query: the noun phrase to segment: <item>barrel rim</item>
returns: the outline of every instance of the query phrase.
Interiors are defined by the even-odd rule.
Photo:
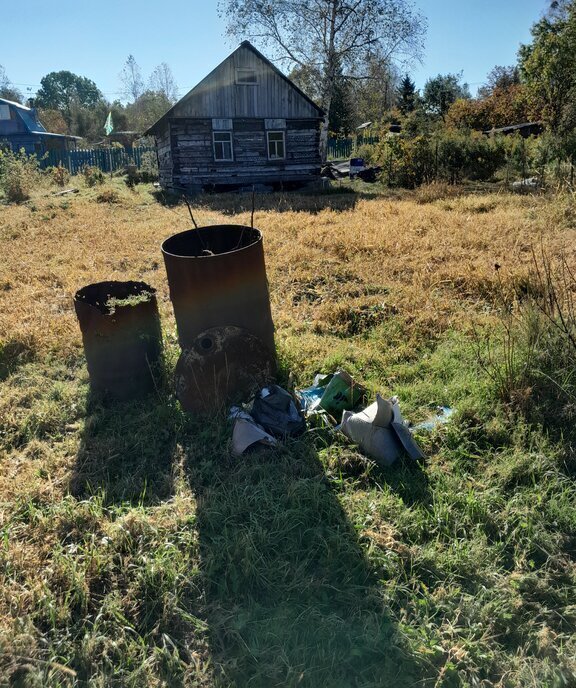
[[[214,224],[190,229],[175,233],[163,240],[160,247],[163,255],[178,259],[215,259],[233,254],[240,253],[251,248],[263,242],[263,237],[262,233],[259,229],[247,225],[231,224]],[[243,231],[248,230],[257,234],[255,240],[251,243],[245,246],[228,251],[211,255],[197,255],[193,256],[169,252],[165,247],[168,242],[178,237],[180,237],[204,230],[222,229],[225,228],[236,228]]]
[[[105,280],[85,285],[76,291],[74,295],[74,303],[86,307],[92,308],[97,310],[104,315],[112,315],[109,313],[105,313],[100,306],[92,300],[88,299],[88,290],[97,290],[103,288],[112,288],[121,286],[126,287],[139,287],[139,293],[146,292],[150,293],[151,297],[148,301],[129,307],[133,308],[141,306],[156,300],[157,289],[143,280]],[[113,292],[108,295],[113,297]]]

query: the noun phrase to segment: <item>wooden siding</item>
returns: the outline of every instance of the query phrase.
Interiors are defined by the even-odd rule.
[[[159,176],[159,180],[162,186],[169,188],[173,186],[173,167],[170,128],[168,123],[156,136],[156,145],[158,158]],[[177,139],[174,143],[177,145]]]
[[[215,161],[212,140],[212,118],[173,118],[164,129],[162,135],[156,135],[160,162],[160,180],[163,186],[175,188],[198,185],[268,183],[312,180],[319,175],[321,162],[319,150],[319,119],[286,120],[285,140],[286,148],[286,158],[282,160],[268,160],[266,131],[264,118],[242,118],[233,120],[233,161]]]
[[[320,118],[320,112],[288,82],[247,46],[242,45],[201,82],[175,106],[171,113],[172,117],[228,118]],[[236,84],[236,71],[240,68],[255,69],[258,83],[253,85]]]

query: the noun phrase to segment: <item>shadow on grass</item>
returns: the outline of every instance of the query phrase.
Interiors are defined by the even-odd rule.
[[[166,396],[160,398],[155,392],[137,400],[126,402],[115,402],[90,394],[87,400],[85,425],[77,454],[76,465],[70,480],[69,491],[74,497],[82,499],[103,491],[105,503],[155,504],[170,497],[173,491],[172,463],[180,417],[174,402]]]
[[[293,212],[304,212],[316,214],[327,208],[337,212],[353,210],[359,200],[378,196],[378,192],[370,193],[355,190],[345,186],[337,187],[328,190],[315,192],[305,191],[285,191],[263,194],[256,193],[254,200],[255,211]],[[211,193],[206,192],[193,196],[189,196],[189,201],[193,207],[197,222],[202,225],[202,210],[212,211],[231,216],[252,211],[252,192],[237,192]],[[183,212],[187,213],[183,196],[160,190],[152,193],[156,200],[161,204],[167,207],[183,206]]]
[[[262,451],[234,459],[225,459],[226,449],[206,427],[199,435],[206,437],[187,446],[185,470],[197,500],[197,521],[212,657],[225,685],[249,686],[416,686],[421,676],[421,664],[410,656],[382,600],[374,574],[360,546],[357,535],[326,476],[311,439],[301,439],[275,451]]]

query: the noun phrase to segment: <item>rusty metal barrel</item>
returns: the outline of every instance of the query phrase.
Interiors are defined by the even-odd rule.
[[[81,330],[92,391],[99,393],[109,393],[113,398],[125,400],[150,391],[154,386],[154,368],[160,357],[162,346],[160,321],[154,288],[143,282],[135,281],[106,281],[85,286],[75,294],[74,304]]]
[[[273,353],[274,349],[274,333],[265,265],[262,235],[259,230],[247,226],[235,225],[215,225],[186,231],[173,235],[162,243],[162,249],[178,331],[179,341],[182,349],[191,349],[198,334],[213,327],[226,326],[236,326],[244,329],[260,339]]]
[[[239,225],[213,225],[185,231],[172,236],[163,242],[162,249],[177,326],[179,342],[183,353],[176,370],[176,392],[184,408],[191,411],[209,411],[222,407],[225,401],[248,393],[251,386],[271,378],[275,365],[274,327],[272,319],[261,232],[255,228]]]

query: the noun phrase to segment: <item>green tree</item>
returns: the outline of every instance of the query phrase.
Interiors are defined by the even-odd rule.
[[[124,106],[118,102],[110,103],[103,100],[92,108],[73,107],[70,129],[74,135],[80,136],[91,142],[100,142],[105,138],[104,125],[106,119],[109,112],[111,112],[115,131],[127,130],[128,120],[128,115]]]
[[[80,76],[68,71],[50,72],[41,79],[41,87],[36,94],[36,105],[41,108],[59,110],[69,127],[71,123],[73,110],[79,108],[92,108],[103,100],[102,94],[93,81],[85,77]]]
[[[506,66],[499,66],[497,65],[488,73],[486,81],[478,90],[478,97],[483,98],[491,96],[497,89],[507,89],[512,86],[520,84],[520,71],[518,65]]]
[[[407,73],[402,80],[397,90],[397,94],[396,105],[402,114],[405,115],[415,109],[417,104],[418,96],[415,85],[415,82],[411,80]]]
[[[459,98],[467,99],[471,97],[468,86],[469,85],[461,83],[462,73],[457,74],[449,74],[441,75],[428,79],[424,86],[423,97],[423,102],[425,107],[428,112],[441,116],[443,121],[451,105]]]
[[[574,101],[576,97],[576,0],[564,3],[554,3],[553,12],[533,25],[531,31],[533,39],[531,44],[521,46],[519,52],[519,64],[522,78],[529,88],[532,100],[542,105],[542,119],[552,130],[567,134],[576,124],[576,115]]]
[[[351,81],[344,78],[341,71],[335,83],[332,105],[329,116],[329,131],[348,135],[356,124],[356,104]],[[289,78],[310,97],[317,102],[321,102],[321,76],[318,71],[307,65],[295,67],[289,74]]]
[[[394,64],[389,60],[375,54],[371,56],[363,67],[363,76],[352,80],[353,95],[356,112],[356,121],[359,123],[367,121],[377,122],[382,120],[384,114],[394,106],[396,90],[398,83],[398,72]]]
[[[125,110],[128,120],[128,125],[131,130],[142,132],[164,115],[166,111],[171,108],[172,103],[163,92],[145,91],[135,102],[127,105]]]
[[[340,76],[357,78],[362,77],[370,56],[376,54],[387,60],[418,54],[421,49],[421,40],[425,27],[425,20],[416,12],[407,0],[291,0],[219,0],[219,10],[227,19],[228,33],[236,37],[251,38],[272,51],[272,56],[283,61],[289,66],[312,67],[320,77],[320,104],[329,116]],[[324,122],[321,139],[324,156],[327,149],[328,120]]]

